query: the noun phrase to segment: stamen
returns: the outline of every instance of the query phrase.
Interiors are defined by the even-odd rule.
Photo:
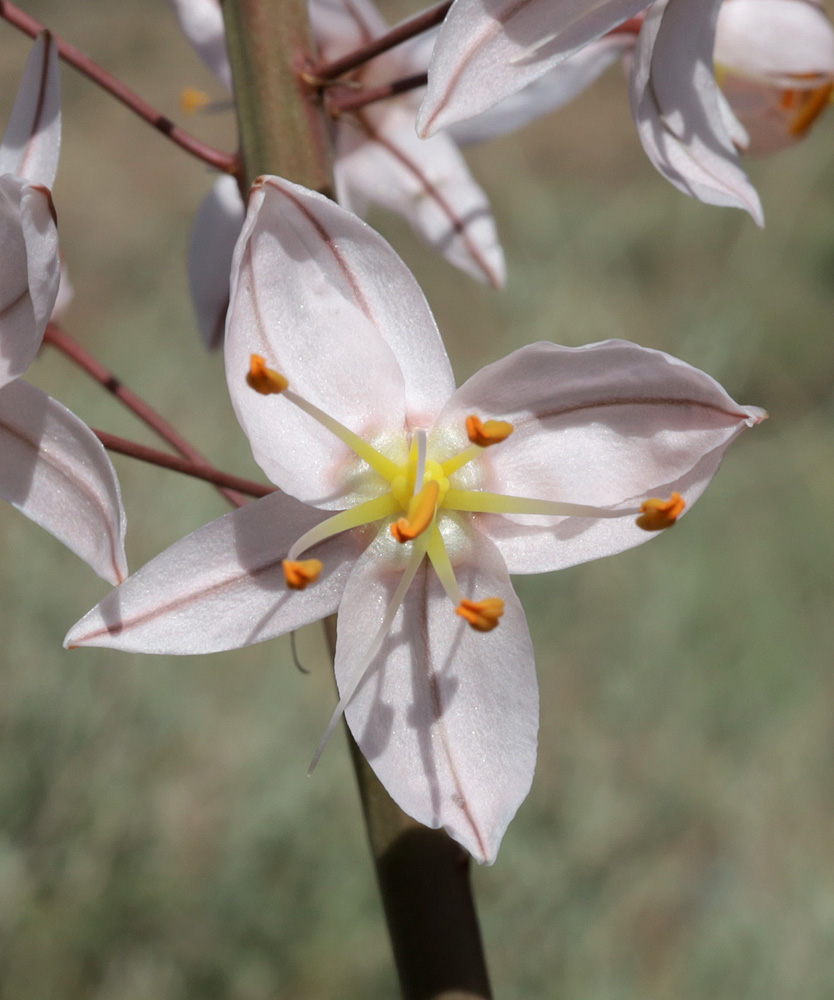
[[[286,559],[282,564],[287,585],[293,590],[304,590],[310,583],[314,583],[318,578],[323,568],[322,562],[316,558],[302,561],[294,561]]]
[[[180,105],[183,112],[188,115],[192,114],[210,105],[211,99],[207,93],[199,89],[192,87],[186,87],[181,91],[180,98]]]
[[[679,492],[673,492],[669,500],[665,501],[657,498],[651,498],[641,504],[641,516],[637,518],[636,524],[644,530],[649,531],[663,530],[672,526],[684,510],[686,502]]]
[[[477,415],[471,415],[466,418],[466,430],[470,441],[482,449],[501,442],[511,435],[515,427],[507,421],[487,420],[484,424]]]
[[[437,576],[447,595],[455,606],[460,605],[464,599],[460,590],[440,531],[435,524],[428,546],[427,553]]]
[[[250,369],[246,376],[247,384],[257,392],[264,395],[279,394],[285,391],[289,384],[287,379],[277,371],[267,367],[265,358],[259,355],[252,354],[250,358]]]
[[[830,83],[812,90],[803,92],[800,101],[800,110],[790,124],[790,132],[793,136],[800,137],[805,134],[829,103],[834,92],[834,83]]]
[[[429,480],[422,489],[411,498],[408,507],[407,516],[400,519],[391,525],[391,533],[398,542],[403,543],[410,541],[423,533],[432,524],[435,514],[439,491],[439,483],[435,480]]]
[[[480,601],[462,600],[456,610],[457,614],[464,618],[476,630],[482,632],[492,631],[498,624],[498,619],[504,614],[504,600],[494,597]]]
[[[605,518],[617,518],[625,516],[633,516],[641,512],[641,508],[611,508],[511,496],[483,491],[449,489],[445,495],[443,505],[445,509],[478,513],[519,514]]]
[[[341,533],[382,519],[396,513],[401,507],[389,493],[340,512],[326,519],[303,534],[291,547],[286,557],[289,561],[295,560],[301,553],[327,539]]]
[[[420,566],[426,553],[426,546],[421,539],[416,544],[403,574],[387,609],[382,622],[365,656],[357,662],[355,669],[345,683],[342,695],[308,769],[308,775],[312,774],[336,725],[359,687],[388,634],[395,617]]]

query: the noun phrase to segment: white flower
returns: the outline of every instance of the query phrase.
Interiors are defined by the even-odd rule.
[[[116,474],[102,446],[90,429],[58,402],[19,378],[35,358],[57,298],[61,274],[54,209],[50,190],[57,170],[61,130],[59,73],[56,42],[43,32],[33,48],[0,150],[0,495],[55,536],[111,583],[121,582],[127,571],[123,544],[125,521]]]
[[[274,637],[339,610],[335,668],[341,698],[330,727],[343,713],[359,746],[398,805],[425,825],[445,828],[479,860],[492,862],[506,827],[530,787],[535,763],[538,698],[530,636],[509,575],[553,570],[628,549],[671,524],[708,484],[731,440],[764,417],[761,410],[737,405],[711,377],[658,351],[615,340],[573,350],[545,342],[529,346],[482,370],[458,390],[429,307],[410,273],[385,241],[361,221],[321,196],[277,178],[264,176],[253,187],[246,221],[235,251],[225,347],[230,396],[261,468],[282,490],[196,530],[145,566],[72,628],[65,643],[164,653],[193,653],[232,648]]]

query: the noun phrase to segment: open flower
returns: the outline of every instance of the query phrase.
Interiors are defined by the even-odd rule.
[[[414,126],[419,98],[410,93],[345,114],[332,126],[335,151],[334,176],[338,201],[358,215],[365,215],[372,203],[403,216],[417,233],[450,262],[477,279],[501,288],[505,278],[504,261],[488,199],[470,172],[452,137],[440,134],[427,143],[417,139]],[[243,220],[244,206],[231,178],[220,178],[198,213],[191,242],[189,269],[191,288],[203,340],[210,346],[217,346],[221,340],[227,297],[227,282],[232,251]],[[309,9],[314,36],[322,62],[335,60],[389,29],[370,0],[310,0]],[[189,39],[212,71],[230,86],[231,74],[225,46],[223,18],[218,0],[170,0]],[[348,84],[371,87],[426,71],[432,39],[421,38],[376,58],[352,74]],[[225,281],[216,279],[225,270]]]
[[[235,252],[225,351],[230,394],[257,461],[281,491],[218,519],[181,540],[137,572],[72,628],[65,643],[161,653],[196,653],[231,648],[271,638],[339,610],[335,668],[341,698],[330,728],[343,712],[356,740],[395,802],[428,827],[443,826],[479,860],[492,862],[507,825],[530,787],[535,763],[538,699],[530,636],[508,574],[549,571],[627,549],[669,525],[702,493],[734,437],[763,418],[762,410],[737,405],[711,377],[664,354],[617,340],[576,349],[535,343],[484,369],[456,391],[449,362],[426,301],[404,265],[380,235],[327,199],[276,177],[263,177],[253,187],[246,221]]]
[[[123,544],[125,522],[116,475],[103,448],[91,430],[61,404],[19,378],[34,359],[57,300],[61,275],[55,214],[50,190],[57,170],[61,130],[58,58],[55,40],[44,32],[38,39],[27,62],[21,87],[0,147],[0,407],[0,495],[64,543],[111,583],[119,583],[127,573]]]

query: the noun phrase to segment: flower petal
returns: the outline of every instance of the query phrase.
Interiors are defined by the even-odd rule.
[[[235,244],[243,224],[245,209],[236,180],[227,174],[217,179],[212,189],[203,201],[196,215],[191,237],[188,265],[190,290],[202,339],[208,349],[216,349],[222,343],[229,298],[229,281]]]
[[[232,90],[232,77],[225,39],[225,31],[222,10],[219,0],[168,0],[175,11],[183,31],[202,60],[230,91]]]
[[[538,694],[532,648],[525,618],[499,554],[488,541],[473,531],[467,560],[455,568],[465,596],[477,599],[499,595],[506,603],[499,627],[486,634],[474,631],[458,616],[427,561],[418,572],[388,636],[346,710],[346,718],[359,747],[398,806],[422,823],[432,828],[443,827],[480,861],[493,862],[505,829],[529,790],[534,771],[538,720]],[[358,562],[349,579],[340,609],[335,671],[340,690],[345,689],[368,650],[400,576],[385,550],[397,544],[384,531]]]
[[[416,281],[389,245],[371,228],[324,197],[278,178],[265,176],[253,186],[246,221],[235,251],[226,334],[226,369],[232,401],[258,461],[271,480],[300,499],[329,507],[344,506],[351,489],[343,474],[353,456],[344,443],[281,396],[262,397],[250,389],[245,380],[251,354],[259,354],[289,379],[290,387],[356,433],[371,439],[409,427],[430,425],[454,386],[453,377],[436,325]]]
[[[424,137],[464,119],[475,116],[522,89],[573,53],[640,11],[645,5],[644,0],[603,0],[590,4],[585,0],[468,0],[456,0],[442,25],[429,68],[428,90],[417,119],[417,133]]]
[[[52,534],[83,559],[103,578],[114,584],[125,578],[127,568],[124,550],[125,517],[115,472],[103,447],[90,429],[71,412],[37,388],[19,380],[5,386],[0,392],[0,495]]]
[[[449,131],[457,143],[466,145],[486,141],[511,132],[567,104],[598,79],[606,69],[633,49],[637,34],[623,32],[597,39],[555,66],[542,76],[481,114],[452,126]]]
[[[740,165],[738,155],[725,123],[730,108],[722,107],[713,67],[715,28],[719,0],[669,0],[666,4],[656,3],[650,8],[639,35],[630,82],[630,95],[632,110],[644,150],[660,173],[680,190],[710,204],[738,207],[748,211],[758,225],[763,225],[763,213],[758,195]]]
[[[814,87],[834,76],[834,31],[822,7],[811,0],[732,0],[721,4],[718,16],[714,55],[715,64],[746,78],[773,85],[780,84],[789,87]]]
[[[623,341],[611,341],[570,349],[547,343],[532,344],[481,370],[457,391],[437,423],[451,433],[472,412],[484,419],[510,420],[515,429],[509,438],[481,455],[482,488],[504,494],[614,508],[633,505],[651,496],[666,497],[677,489],[691,506],[715,474],[726,446],[746,427],[763,420],[762,410],[737,405],[712,377],[671,356]],[[620,551],[647,540],[649,534],[635,527],[633,516],[613,519],[508,515],[483,517],[480,526],[499,545],[512,573],[549,571]]]
[[[323,514],[277,492],[204,525],[154,558],[73,626],[65,640],[65,646],[105,646],[128,651],[171,654],[209,653],[248,645],[278,636],[336,611],[349,569],[362,548],[361,537],[348,532],[311,550],[325,564],[317,583],[300,592],[287,589],[281,562],[294,540],[323,519]]]
[[[57,169],[61,138],[61,109],[59,67],[57,44],[52,35],[45,31],[40,33],[27,61],[19,91],[0,148],[0,175],[9,173],[36,185],[52,189]]]
[[[51,197],[45,189],[28,187],[12,175],[0,176],[0,387],[23,373],[31,363],[40,345],[45,327],[55,303],[60,279],[57,232],[52,214]]]
[[[375,203],[406,218],[418,234],[453,264],[477,279],[502,288],[505,278],[504,260],[488,199],[471,175],[465,162],[451,138],[440,134],[428,140],[420,140],[414,130],[414,112],[407,101],[388,102],[384,108],[369,108],[356,116],[361,132],[348,122],[339,127],[335,172],[340,203],[346,198],[348,204]]]

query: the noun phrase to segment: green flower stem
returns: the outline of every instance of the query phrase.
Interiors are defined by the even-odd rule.
[[[492,997],[470,879],[471,860],[467,852],[442,830],[429,830],[404,813],[392,800],[359,750],[348,729],[348,737],[383,904],[404,1000],[488,1000]],[[335,650],[336,617],[324,621],[331,652]]]
[[[311,37],[306,0],[223,0],[222,4],[237,107],[244,175],[242,180],[247,190],[253,179],[262,174],[274,174],[326,194],[332,194],[332,155],[324,118],[313,91],[300,80],[300,74],[313,59],[315,51]]]

